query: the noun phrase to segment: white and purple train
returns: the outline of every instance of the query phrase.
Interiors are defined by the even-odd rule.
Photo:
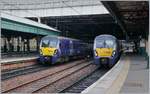
[[[80,40],[70,38],[54,36],[46,36],[42,38],[40,44],[40,55],[38,59],[38,63],[39,62],[46,64],[46,63],[49,64],[54,64],[58,62],[66,62],[71,58],[86,57],[92,50],[88,44],[88,43],[83,42]]]

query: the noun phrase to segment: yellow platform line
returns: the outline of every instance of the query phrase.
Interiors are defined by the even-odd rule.
[[[124,83],[128,73],[130,65],[129,58],[127,58],[126,62],[122,62],[125,63],[124,67],[123,68],[115,80],[112,84],[110,88],[107,90],[106,94],[119,94],[120,91]]]

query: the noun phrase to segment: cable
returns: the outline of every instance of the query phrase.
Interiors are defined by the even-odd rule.
[[[33,15],[37,17],[40,17],[36,14],[32,13],[27,10],[24,12],[26,12]],[[4,2],[3,0],[0,1],[5,4],[10,4],[8,2]],[[13,7],[15,7],[19,9],[20,8],[14,5],[10,5]]]

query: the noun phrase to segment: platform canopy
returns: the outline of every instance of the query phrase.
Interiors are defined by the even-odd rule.
[[[117,22],[121,27],[126,34],[128,35],[129,39],[133,39],[136,40],[141,38],[145,38],[148,39],[149,25],[149,6],[148,1],[103,1],[104,6],[108,9],[110,13]]]
[[[15,16],[0,12],[2,13],[0,13],[1,21],[0,19],[1,23],[1,28],[3,29],[2,32],[2,33],[6,33],[3,31],[7,31],[11,32],[14,31],[18,33],[21,32],[33,34],[42,35],[59,35],[61,31],[58,30],[54,28],[48,26],[44,24],[39,23],[31,20],[20,17]],[[7,33],[8,35],[8,32]]]
[[[4,12],[10,13],[14,15],[19,14],[19,16],[24,17],[38,17],[55,16],[61,16],[78,15],[101,14],[108,14],[109,12],[107,10],[99,0],[0,0],[0,10]]]

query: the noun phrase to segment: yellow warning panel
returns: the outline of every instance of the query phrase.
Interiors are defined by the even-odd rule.
[[[97,55],[101,57],[110,57],[112,55],[113,49],[114,48],[96,48]]]
[[[56,49],[56,48],[43,47],[41,49],[41,54],[45,56],[53,56]]]

